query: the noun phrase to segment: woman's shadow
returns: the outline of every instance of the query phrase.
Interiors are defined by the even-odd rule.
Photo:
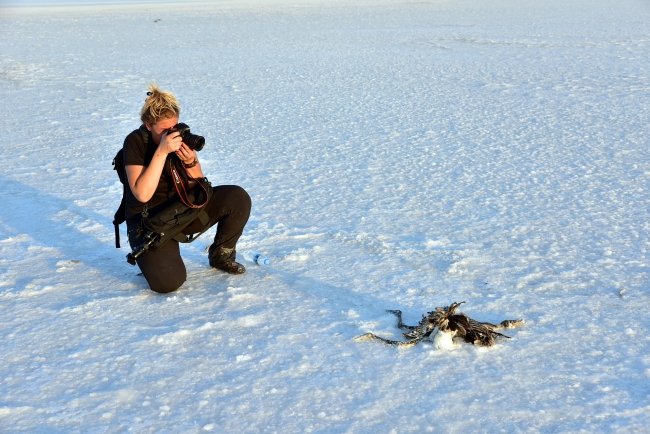
[[[0,254],[5,261],[3,275],[11,270],[12,279],[8,289],[19,295],[38,275],[43,282],[50,281],[60,286],[65,275],[49,275],[50,268],[53,274],[64,269],[67,265],[77,273],[83,272],[92,276],[92,281],[87,282],[89,287],[99,287],[102,291],[90,291],[94,300],[100,293],[102,298],[123,296],[125,289],[146,288],[146,281],[139,275],[138,269],[127,264],[126,259],[125,239],[121,240],[123,248],[118,250],[115,246],[112,218],[100,214],[95,211],[76,204],[71,200],[62,199],[47,191],[37,189],[0,174],[0,195],[4,211],[0,218],[0,241],[3,245]]]

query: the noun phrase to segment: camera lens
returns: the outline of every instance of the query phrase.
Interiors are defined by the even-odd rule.
[[[196,151],[201,151],[205,145],[205,141],[204,137],[197,135],[191,134],[187,134],[187,138],[184,138],[184,142],[192,149]]]
[[[183,141],[189,148],[193,150],[198,151],[202,150],[205,144],[205,138],[202,136],[191,134],[189,126],[183,123],[178,123],[175,128],[179,131]]]

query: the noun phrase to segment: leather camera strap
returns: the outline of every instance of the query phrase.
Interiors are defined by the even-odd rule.
[[[172,176],[175,188],[177,192],[182,203],[189,208],[197,209],[203,207],[207,202],[209,198],[208,192],[203,183],[197,181],[196,183],[203,189],[205,198],[203,202],[199,204],[193,204],[188,197],[186,189],[185,184],[181,175],[178,171],[174,163],[173,158],[169,158],[169,169]]]

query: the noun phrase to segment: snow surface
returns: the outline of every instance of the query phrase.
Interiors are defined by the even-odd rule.
[[[383,1],[363,2],[261,2],[0,9],[1,182],[0,253],[0,432],[173,432],[274,433],[543,432],[647,432],[650,421],[649,215],[648,208],[650,97],[650,4],[644,0],[521,0]],[[253,213],[238,248],[264,252],[273,262],[269,268],[250,264],[244,276],[230,276],[209,269],[205,252],[213,231],[182,250],[190,274],[183,288],[167,297],[150,292],[138,269],[125,263],[126,248],[115,250],[111,220],[122,191],[110,162],[127,134],[136,128],[148,81],[175,92],[183,105],[182,119],[208,140],[199,158],[213,184],[240,184],[252,194]],[[459,343],[451,350],[436,350],[430,342],[404,350],[351,339],[367,331],[399,340],[394,317],[384,309],[402,309],[406,323],[416,324],[425,312],[455,301],[468,301],[461,311],[480,321],[524,318],[527,324],[490,349]]]

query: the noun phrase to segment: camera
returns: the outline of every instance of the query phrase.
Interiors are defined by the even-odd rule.
[[[140,245],[133,248],[131,253],[127,254],[127,262],[132,265],[136,266],[136,260],[146,252],[163,234],[156,234],[150,231],[145,234],[144,239],[145,241]]]
[[[205,139],[203,136],[192,134],[189,126],[183,123],[179,123],[171,129],[170,128],[170,132],[177,131],[179,132],[183,142],[191,149],[197,151],[201,151],[205,144]]]

